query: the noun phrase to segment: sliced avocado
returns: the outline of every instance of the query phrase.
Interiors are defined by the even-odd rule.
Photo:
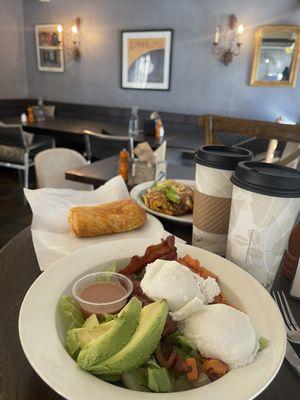
[[[96,315],[95,314],[91,314],[87,319],[83,325],[82,328],[95,328],[99,326],[99,322]]]
[[[74,334],[79,344],[81,349],[86,347],[94,340],[98,338],[108,332],[108,330],[112,328],[114,322],[113,320],[108,322],[101,324],[94,328],[82,328],[74,329]]]
[[[129,341],[134,333],[138,325],[140,317],[142,305],[141,301],[134,296],[118,315],[118,318],[108,322],[105,324],[112,324],[111,328],[104,334],[90,342],[87,347],[83,348],[78,355],[77,362],[80,367],[88,371],[93,372],[95,365],[119,352]]]
[[[108,331],[112,326],[112,321],[106,323],[100,324],[98,322],[98,326],[93,328],[89,328],[85,327],[72,329],[67,332],[66,341],[66,348],[68,352],[72,357],[76,359],[78,355],[80,350],[85,347],[93,340],[99,337]],[[92,321],[90,321],[89,325],[92,326]]]
[[[151,356],[157,346],[161,336],[169,310],[166,300],[161,300],[150,304],[142,308],[140,320],[138,327],[129,343],[117,353],[107,359],[94,365],[90,370],[92,373],[101,374],[116,374],[134,370],[144,364]]]

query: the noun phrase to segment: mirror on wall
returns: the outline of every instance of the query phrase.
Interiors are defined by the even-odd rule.
[[[291,25],[270,25],[261,27],[255,32],[254,56],[250,84],[254,86],[287,86],[294,87],[296,83],[298,67],[299,49],[299,39],[300,27]]]

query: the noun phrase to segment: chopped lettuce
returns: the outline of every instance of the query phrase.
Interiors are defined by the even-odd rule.
[[[145,365],[146,367],[153,368],[160,368],[160,365],[159,365],[154,357],[150,358],[152,359],[149,359]]]
[[[267,347],[268,347],[269,343],[269,340],[263,337],[260,337],[259,340],[259,350],[258,350],[259,352],[263,350]]]
[[[150,391],[159,393],[166,392],[170,392],[172,388],[172,378],[167,368],[161,368],[156,362],[155,358],[151,358],[143,367],[122,374],[122,381],[125,387],[132,390],[145,391]]]
[[[148,373],[148,380],[147,384],[150,390],[154,392],[160,393],[165,392],[170,392],[172,389],[172,384],[170,376],[167,368],[147,367]]]
[[[96,279],[97,282],[108,282],[119,283],[119,280],[114,276],[110,276],[112,275],[105,276],[105,274],[101,275],[103,276],[98,276]],[[109,266],[102,272],[116,272],[116,263],[117,262],[113,261],[110,266]]]
[[[109,267],[105,269],[105,272],[116,272],[116,267],[117,269],[116,263],[114,260]]]
[[[147,368],[139,368],[132,371],[123,373],[121,376],[122,381],[125,387],[128,389],[139,391],[147,392],[151,391],[148,388],[147,372]]]
[[[196,346],[191,339],[190,339],[183,335],[178,331],[175,332],[169,336],[174,347],[174,349],[178,354],[178,355],[184,359],[191,357],[198,357],[198,352]]]
[[[65,344],[67,352],[69,353],[72,358],[76,360],[81,349],[80,344],[76,337],[74,329],[67,331],[66,341]]]
[[[71,296],[64,295],[60,298],[59,303],[59,307],[68,322],[68,329],[66,330],[70,330],[74,328],[80,328],[84,324],[85,320],[82,313],[81,312],[77,303],[73,297]]]

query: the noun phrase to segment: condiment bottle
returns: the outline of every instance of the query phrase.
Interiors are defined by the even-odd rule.
[[[156,111],[155,111],[151,114],[150,119],[155,120],[155,137],[159,139],[163,137],[164,135],[164,129],[163,125],[162,120],[159,115]]]
[[[28,123],[32,123],[34,122],[34,118],[33,109],[32,107],[28,107],[27,110],[27,119]]]
[[[26,113],[22,113],[20,118],[21,122],[22,125],[26,125],[27,123],[27,117]]]
[[[292,280],[296,272],[297,266],[299,262],[300,256],[300,222],[296,223],[291,232],[288,244],[288,248],[285,250],[283,258],[283,266],[282,271],[283,275]]]
[[[138,111],[138,107],[134,106],[136,107],[132,107],[130,120],[129,121],[129,126],[128,130],[129,136],[134,136],[138,134],[139,132],[139,122]]]
[[[155,130],[156,134],[156,138],[162,138],[164,135],[164,129],[162,121],[161,117],[160,119],[159,117],[156,121],[156,125]]]
[[[119,154],[119,173],[123,178],[126,183],[128,179],[128,162],[129,154],[127,150],[125,149],[123,149]]]
[[[36,115],[36,120],[40,122],[46,121],[45,120],[44,106],[42,97],[38,97],[38,105]]]

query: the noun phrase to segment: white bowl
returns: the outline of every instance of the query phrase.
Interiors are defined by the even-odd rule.
[[[285,353],[286,335],[283,320],[274,302],[269,294],[256,280],[243,270],[227,260],[204,250],[183,244],[177,244],[179,257],[188,254],[199,259],[202,264],[220,277],[225,293],[231,301],[246,312],[250,317],[258,336],[264,336],[271,342],[266,349],[258,354],[253,363],[246,366],[232,370],[219,380],[202,387],[183,392],[158,394],[133,391],[107,383],[80,369],[64,348],[65,327],[57,306],[60,296],[65,293],[70,294],[73,283],[81,276],[89,272],[99,271],[105,268],[112,260],[116,260],[119,269],[135,254],[142,255],[146,249],[153,241],[138,239],[105,243],[82,249],[60,260],[36,280],[26,294],[21,307],[19,319],[19,333],[23,350],[31,365],[43,380],[53,389],[68,400],[88,400],[96,398],[103,400],[143,400],[156,398],[162,400],[197,400],[201,399],[218,400],[222,399],[239,400],[253,399],[271,382],[281,365]]]

